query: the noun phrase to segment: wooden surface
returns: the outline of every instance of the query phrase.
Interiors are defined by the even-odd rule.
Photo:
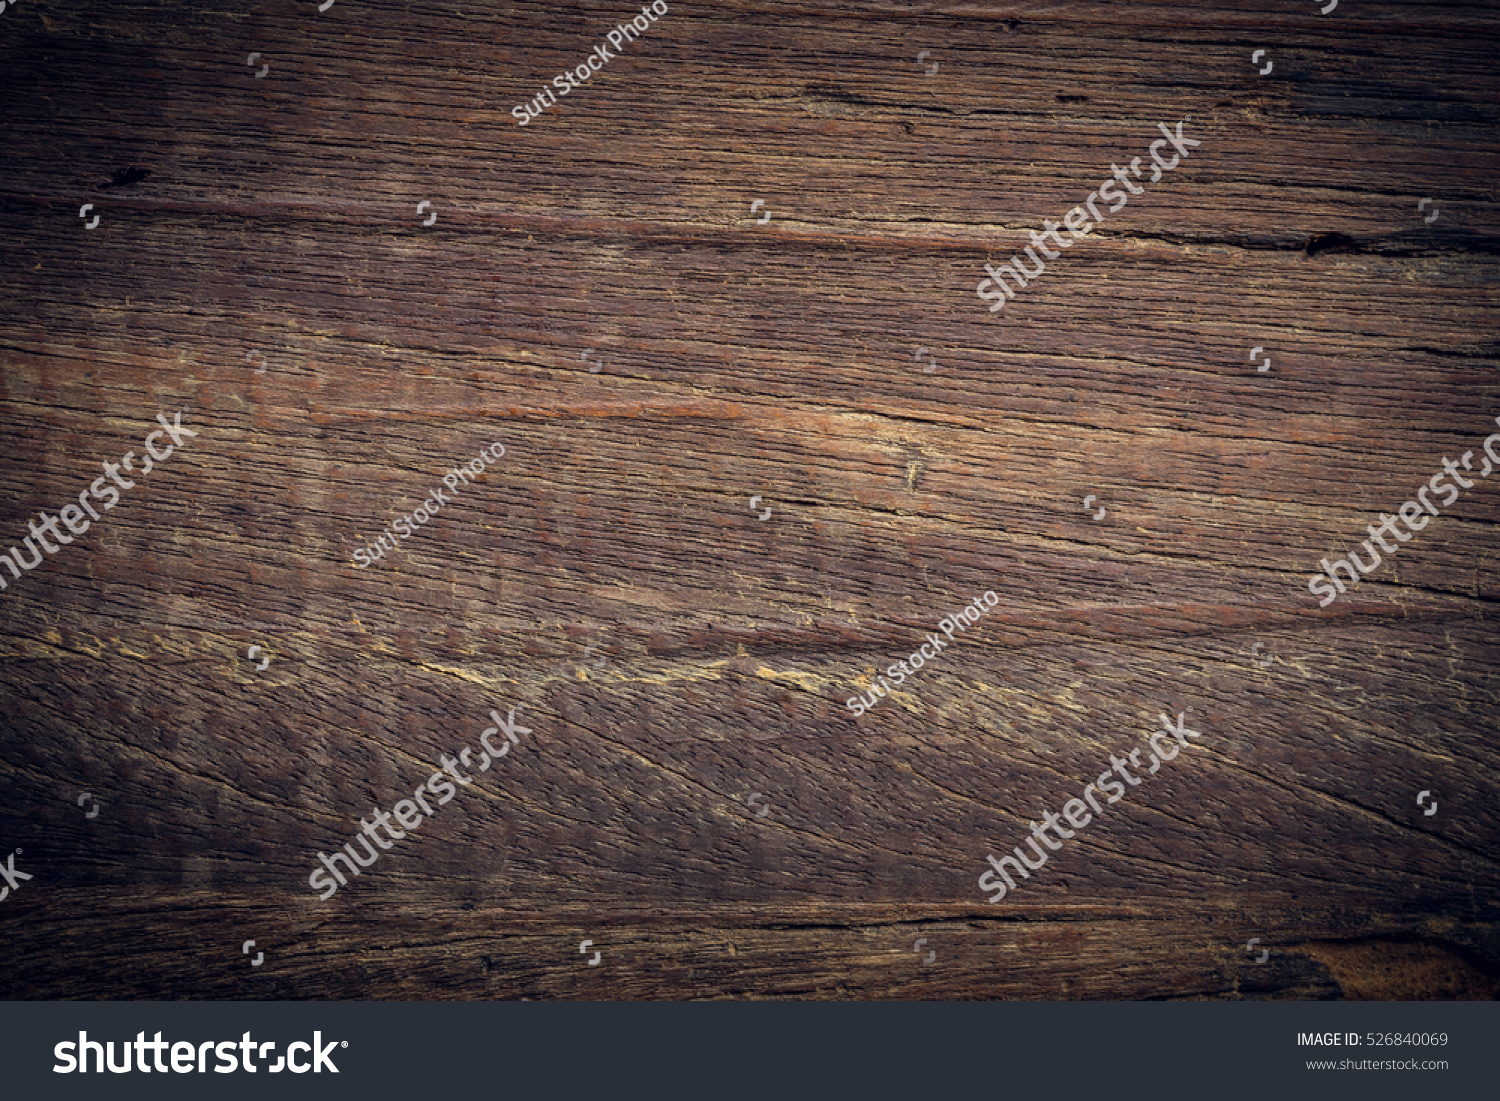
[[[1493,998],[1500,989],[1496,486],[1482,481],[1349,596],[1320,611],[1306,579],[1487,433],[1500,413],[1497,11],[1484,3],[1107,4],[933,5],[679,4],[534,124],[510,115],[635,11],[628,5],[290,3],[164,6],[24,0],[0,13],[1,550],[180,410],[199,433],[75,542],[0,593],[0,857],[33,876],[0,904],[0,998]],[[1203,737],[993,906],[975,884],[987,865],[1160,723],[1183,712]],[[1183,118],[1202,146],[993,316],[974,284],[1159,135]],[[512,707],[529,732],[509,754],[327,902],[307,885],[319,852],[340,846]],[[843,703],[987,589],[1000,604],[890,698],[856,720]],[[506,456],[381,563],[357,569],[352,554],[494,440]]]

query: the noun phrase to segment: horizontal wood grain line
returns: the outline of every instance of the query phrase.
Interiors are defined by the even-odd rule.
[[[971,254],[977,249],[1019,251],[1042,224],[1041,214],[1008,221],[940,222],[933,218],[860,218],[829,212],[838,225],[801,220],[783,206],[763,228],[746,211],[716,213],[699,222],[619,216],[524,214],[512,208],[491,210],[465,203],[460,224],[449,206],[441,231],[424,232],[406,205],[369,204],[362,210],[387,216],[381,222],[357,216],[354,202],[347,199],[315,203],[301,195],[273,202],[219,203],[148,199],[109,199],[109,212],[168,213],[236,220],[233,224],[214,225],[226,239],[244,233],[246,221],[290,222],[297,219],[362,228],[361,244],[422,242],[434,264],[451,247],[482,249],[489,234],[550,232],[581,244],[593,239],[642,244],[710,246],[717,242],[755,250],[794,246],[858,245],[862,250]],[[1095,227],[1085,240],[1097,248],[1125,250],[1147,245],[1309,255],[1309,244],[1335,224],[1359,233],[1337,249],[1338,253],[1387,258],[1490,256],[1500,254],[1500,237],[1482,227],[1458,228],[1451,219],[1451,198],[1449,222],[1436,228],[1389,225],[1393,212],[1369,212],[1369,197],[1351,198],[1352,211],[1330,210],[1318,221],[1308,217],[1305,204],[1299,204],[1302,226],[1288,225],[1278,212],[1267,212],[1264,227],[1247,226],[1245,210],[1219,216],[1235,223],[1236,231],[1181,228],[1199,214],[1235,206],[1224,196],[1198,192],[1187,201],[1179,194],[1170,209],[1145,215],[1146,224]],[[1088,192],[1058,196],[1048,217],[1059,218]],[[33,227],[39,245],[53,240],[50,225]],[[28,204],[39,210],[54,207],[56,200],[38,195]],[[169,228],[160,223],[138,224],[122,227],[139,231]],[[12,247],[22,248],[26,231],[19,230]],[[1171,228],[1154,224],[1165,215],[1174,220]],[[776,186],[786,189],[796,181],[782,179]],[[337,236],[325,240],[325,246],[337,247]],[[941,236],[933,231],[941,224],[949,231]],[[1362,231],[1349,222],[1371,223]],[[911,232],[892,232],[908,225]]]
[[[336,410],[327,406],[311,405],[307,414],[312,423],[327,424],[365,420],[451,420],[480,421],[490,418],[559,420],[657,417],[720,420],[728,421],[742,419],[746,415],[739,404],[713,401],[677,401],[662,399],[656,400],[605,402],[560,401],[547,405],[512,405],[495,407],[479,401],[475,407],[460,410],[414,406],[356,410],[351,408]]]

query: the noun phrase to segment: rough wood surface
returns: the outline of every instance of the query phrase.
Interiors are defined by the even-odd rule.
[[[0,856],[32,876],[0,904],[0,998],[663,998],[1493,998],[1500,990],[1496,485],[1481,481],[1351,594],[1320,610],[1306,579],[1492,430],[1500,410],[1497,12],[1483,3],[1308,3],[940,5],[678,4],[544,117],[522,128],[510,114],[636,12],[630,5],[199,3],[187,7],[24,0],[0,12],[1,551],[178,411],[199,432],[72,544],[0,592]],[[1203,736],[992,906],[975,883],[987,865],[1160,723],[1183,712]],[[1183,118],[1202,146],[992,316],[974,285],[1158,136]],[[307,886],[315,864],[512,708],[529,734],[329,901]],[[1000,604],[890,698],[856,720],[844,703],[987,589]],[[507,454],[381,563],[358,569],[352,554],[495,440]]]

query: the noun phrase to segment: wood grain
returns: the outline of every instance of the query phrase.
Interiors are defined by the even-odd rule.
[[[1493,998],[1500,990],[1496,487],[1481,481],[1351,594],[1320,611],[1306,579],[1493,430],[1499,410],[1496,13],[1484,4],[1315,3],[920,5],[679,3],[589,81],[524,128],[510,114],[635,11],[602,4],[196,4],[187,10],[29,0],[0,13],[1,551],[78,493],[175,409],[199,432],[88,531],[0,594],[0,850],[33,876],[0,905],[4,998]],[[997,905],[975,886],[989,852],[1004,852],[1160,723],[1189,708],[1202,740],[1101,817]],[[992,316],[974,285],[1158,136],[1183,118],[1202,146]],[[327,902],[307,885],[316,863],[511,708],[532,733]],[[987,589],[1001,603],[891,697],[857,720],[844,702]],[[495,440],[507,454],[383,561],[361,570],[352,555]]]

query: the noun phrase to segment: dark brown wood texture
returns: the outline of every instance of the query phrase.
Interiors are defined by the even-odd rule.
[[[1,550],[18,542],[180,408],[193,437],[84,534],[0,594],[0,858],[33,875],[0,904],[0,998],[827,998],[1494,997],[1500,987],[1496,485],[1481,480],[1355,591],[1320,610],[1306,580],[1493,429],[1500,405],[1496,286],[1500,16],[1485,3],[1317,3],[940,5],[679,4],[531,125],[511,115],[633,13],[630,5],[292,3],[153,6],[25,0],[0,14]],[[987,854],[1004,852],[1150,732],[1180,712],[1203,736],[993,905],[977,885]],[[1200,146],[993,316],[974,291],[983,276],[1183,118]],[[307,885],[317,863],[512,708],[530,734],[329,901]],[[844,703],[986,590],[1000,603],[871,713],[855,719]],[[507,454],[382,562],[358,569],[352,555],[495,440]]]

